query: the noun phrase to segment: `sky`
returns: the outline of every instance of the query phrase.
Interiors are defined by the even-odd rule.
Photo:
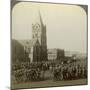
[[[40,11],[43,22],[46,26],[47,40],[47,47],[50,48],[57,48],[64,49],[68,51],[75,51],[83,53],[86,53],[87,51],[87,18],[86,13],[83,8],[82,8],[79,6],[73,5],[61,4],[57,4],[41,3],[26,2],[22,2],[17,4],[16,4],[12,10],[12,38],[18,40],[27,40],[25,39],[31,40],[32,38],[32,23],[38,21],[38,11]]]

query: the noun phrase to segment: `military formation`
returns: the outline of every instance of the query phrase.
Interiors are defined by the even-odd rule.
[[[39,81],[46,80],[47,78],[54,81],[61,80],[61,81],[64,80],[73,80],[87,78],[87,69],[86,65],[82,64],[76,62],[67,64],[55,63],[46,63],[40,62],[32,63],[27,62],[18,64],[12,66],[12,78],[15,84],[16,83],[24,82],[35,81]],[[47,73],[48,72],[50,73]],[[51,75],[48,75],[49,74]]]
[[[82,66],[78,64],[76,65],[77,64],[73,65],[75,64],[72,64],[68,65],[59,66],[55,69],[54,70],[54,80],[73,80],[78,79],[87,78],[87,71],[85,66]]]

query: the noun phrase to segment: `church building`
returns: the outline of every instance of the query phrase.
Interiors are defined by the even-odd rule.
[[[32,24],[32,40],[24,41],[25,42],[21,41],[19,41],[23,44],[25,52],[27,52],[29,56],[30,60],[30,62],[42,62],[40,61],[44,62],[42,61],[47,61],[47,45],[46,30],[46,25],[43,24],[42,18],[40,12],[37,13],[39,14],[35,16],[39,16],[34,18],[36,18]]]

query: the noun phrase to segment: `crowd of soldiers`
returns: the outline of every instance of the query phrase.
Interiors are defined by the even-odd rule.
[[[59,65],[55,68],[57,69],[54,69],[54,80],[73,80],[78,79],[87,78],[87,68],[84,66],[82,66],[78,64],[76,65],[77,64],[73,65],[75,64],[66,65],[68,64],[60,66]]]
[[[12,65],[12,77],[13,81],[17,83],[21,82],[34,81],[39,81],[44,80],[46,79],[45,74],[48,70],[49,71],[51,75],[50,75],[49,79],[54,80],[73,80],[78,79],[87,78],[87,69],[85,65],[82,65],[78,63],[63,64],[59,63],[41,63],[43,62],[37,63],[38,62],[34,63],[31,63],[28,62],[24,63],[19,63],[21,64]]]

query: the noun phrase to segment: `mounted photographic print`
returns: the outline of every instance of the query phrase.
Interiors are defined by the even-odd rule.
[[[26,89],[35,88],[50,87],[54,87],[59,86],[57,87],[66,86],[83,85],[87,85],[87,78],[88,66],[87,61],[88,57],[87,36],[87,22],[88,14],[87,5],[81,5],[54,3],[35,2],[25,1],[20,1],[12,0],[11,3],[11,88],[14,89]]]

